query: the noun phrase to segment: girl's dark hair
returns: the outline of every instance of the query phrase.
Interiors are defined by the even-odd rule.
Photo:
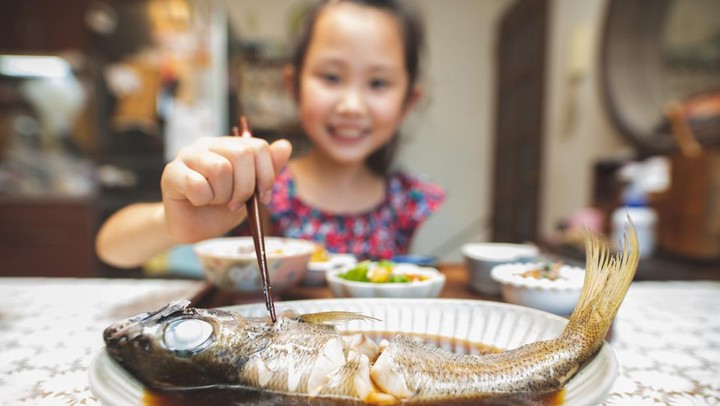
[[[348,2],[380,9],[391,13],[397,20],[402,30],[405,55],[405,65],[409,80],[406,98],[409,98],[420,75],[420,66],[422,54],[424,50],[424,30],[422,18],[418,12],[403,0],[322,0],[309,9],[303,24],[298,33],[291,61],[296,72],[294,86],[296,94],[299,94],[300,86],[300,76],[316,22],[324,7],[330,4],[341,2]],[[386,175],[389,171],[397,151],[400,135],[396,133],[388,144],[376,151],[367,158],[366,163],[371,170],[380,175]]]

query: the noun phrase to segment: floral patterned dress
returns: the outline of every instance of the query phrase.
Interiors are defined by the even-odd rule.
[[[418,176],[400,172],[389,175],[386,182],[387,188],[384,201],[374,208],[366,212],[357,214],[341,214],[327,212],[309,205],[297,196],[295,183],[290,171],[286,166],[276,178],[272,200],[268,207],[270,214],[272,235],[313,240],[323,245],[329,252],[354,254],[360,259],[389,259],[396,255],[404,254],[408,252],[415,230],[445,201],[445,193],[442,188]],[[235,234],[250,235],[246,224],[235,230]]]

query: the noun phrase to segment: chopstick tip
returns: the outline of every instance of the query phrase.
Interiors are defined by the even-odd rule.
[[[250,130],[247,118],[245,116],[241,116],[240,119],[240,124],[241,132],[244,133],[248,133],[251,131]]]

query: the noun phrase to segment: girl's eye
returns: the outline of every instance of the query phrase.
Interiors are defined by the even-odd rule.
[[[374,79],[370,81],[370,87],[373,89],[383,89],[387,87],[388,87],[389,83],[390,82],[384,79]]]
[[[336,74],[332,73],[324,73],[320,75],[324,81],[328,83],[335,84],[339,83],[340,81],[340,76]]]

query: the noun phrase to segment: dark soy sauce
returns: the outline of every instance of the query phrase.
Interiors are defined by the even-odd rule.
[[[262,406],[279,405],[302,406],[346,406],[365,405],[365,403],[350,399],[336,398],[311,398],[304,396],[296,396],[252,389],[236,386],[227,386],[220,385],[207,388],[203,388],[159,390],[146,390],[144,396],[144,404],[150,406],[181,406],[185,405],[200,406],[231,405],[257,405]],[[438,405],[524,406],[555,406],[563,404],[564,390],[540,394],[520,394],[488,398],[481,398],[461,399],[449,401],[445,400],[434,402],[400,402],[403,405],[433,406]],[[468,354],[485,354],[503,351],[496,347],[464,340],[432,335],[425,335],[404,333],[430,344],[452,352]],[[378,343],[383,339],[391,340],[397,333],[391,332],[372,332],[361,332]],[[349,335],[357,332],[342,332]]]

